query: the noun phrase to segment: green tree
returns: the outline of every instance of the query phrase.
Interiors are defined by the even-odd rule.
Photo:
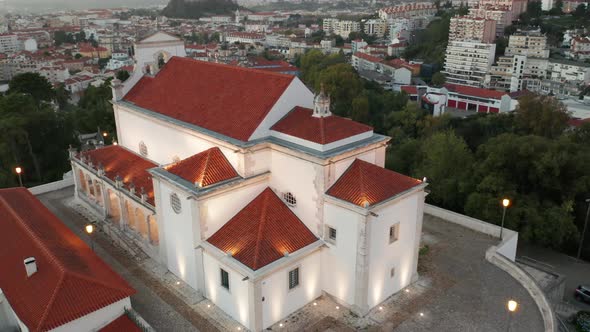
[[[516,123],[518,127],[526,133],[553,138],[558,136],[568,127],[567,122],[569,118],[566,107],[561,102],[550,96],[542,96],[530,94],[519,99],[519,104],[516,109]]]
[[[130,76],[129,72],[125,70],[121,70],[117,72],[116,77],[118,79],[123,82],[127,80]]]
[[[412,174],[413,176],[418,178],[427,177],[431,191],[428,197],[429,201],[437,205],[441,205],[456,211],[462,211],[466,197],[470,190],[471,169],[473,162],[473,155],[463,140],[455,135],[452,131],[446,131],[433,134],[424,141],[419,152],[421,161]]]
[[[46,78],[36,73],[25,73],[14,76],[13,78],[9,83],[9,93],[17,93],[30,94],[38,104],[44,101],[49,102],[53,100],[55,93],[51,85]]]
[[[444,74],[441,72],[435,72],[437,73],[433,74],[432,79],[431,81],[433,85],[439,87],[443,86],[446,82],[446,78]]]
[[[352,120],[366,124],[369,123],[369,102],[367,97],[362,95],[357,97],[352,100],[352,107],[351,116]]]

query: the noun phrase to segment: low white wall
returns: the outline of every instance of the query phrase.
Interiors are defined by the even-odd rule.
[[[97,330],[107,325],[125,313],[125,308],[131,308],[130,297],[126,298],[102,308],[84,316],[53,329],[52,332],[63,332],[90,331]]]
[[[34,195],[38,195],[53,191],[59,190],[74,185],[74,177],[70,177],[65,179],[33,187],[27,189]]]
[[[493,224],[448,210],[437,207],[429,204],[425,204],[424,213],[437,217],[449,222],[454,223],[466,228],[498,238],[500,238],[501,227]],[[514,263],[516,256],[516,252],[518,241],[518,233],[504,227],[503,234],[503,241],[497,247],[497,251]]]

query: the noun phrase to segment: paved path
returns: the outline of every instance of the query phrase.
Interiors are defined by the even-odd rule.
[[[204,318],[196,313],[173,293],[164,287],[154,278],[148,274],[139,266],[139,262],[130,259],[128,254],[120,249],[115,247],[104,236],[98,235],[95,239],[94,247],[97,254],[136,289],[138,293],[131,297],[132,307],[157,331],[214,331],[218,330]],[[88,242],[90,238],[82,231],[87,221],[64,204],[64,200],[73,196],[73,187],[53,192],[38,196],[43,203],[83,240]]]
[[[445,289],[432,289],[432,299],[410,317],[396,327],[395,332],[438,331],[459,331],[464,332],[507,331],[509,317],[505,305],[509,299],[515,299],[520,305],[519,311],[514,315],[510,325],[510,331],[521,331],[526,332],[543,331],[542,317],[533,300],[522,286],[508,274],[485,260],[485,251],[492,245],[498,243],[495,239],[425,214],[423,240],[430,243],[425,265],[427,270],[422,272],[431,275],[434,280],[441,278],[451,280],[453,285]]]
[[[590,264],[584,261],[575,259],[576,258],[548,249],[524,244],[519,246],[517,254],[520,257],[532,258],[545,264],[547,268],[565,276],[566,280],[566,284],[564,294],[564,301],[572,304],[580,310],[590,310],[590,304],[583,303],[575,300],[573,296],[575,288],[579,285],[585,285],[590,286]]]

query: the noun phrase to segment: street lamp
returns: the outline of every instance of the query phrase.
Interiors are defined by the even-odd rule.
[[[500,238],[502,241],[503,237],[503,232],[505,217],[507,208],[508,208],[511,202],[510,201],[508,198],[504,198],[502,201],[503,210],[501,226]]]
[[[518,308],[518,303],[514,300],[509,300],[507,303],[507,307],[509,316],[508,320],[507,331],[509,331],[510,330],[512,317],[514,313]]]
[[[94,226],[91,224],[89,224],[85,226],[85,230],[88,235],[90,239],[91,245],[92,250],[94,250],[94,247],[92,234],[94,230]]]
[[[103,137],[107,137],[108,135],[108,133],[106,132],[104,132],[102,133]]]
[[[23,187],[22,178],[21,174],[23,170],[20,166],[19,166],[15,168],[15,172],[17,173],[19,181],[20,187]]]
[[[583,243],[585,235],[586,230],[587,228],[588,220],[590,212],[590,199],[586,199],[585,202],[588,203],[588,206],[583,229],[581,236],[580,242],[577,255],[577,259],[580,259],[582,248]]]

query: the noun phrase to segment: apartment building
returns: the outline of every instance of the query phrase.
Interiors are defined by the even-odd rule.
[[[14,53],[18,51],[19,51],[19,44],[18,36],[15,34],[1,34],[0,37],[0,53]]]
[[[450,23],[449,40],[459,41],[464,40],[470,40],[485,43],[491,43],[495,40],[496,34],[496,21],[489,19],[467,16],[451,17]]]
[[[486,19],[490,19],[496,21],[496,38],[504,35],[505,26],[506,27],[512,24],[513,16],[512,12],[510,11],[508,7],[498,6],[477,6],[479,7],[469,8],[469,16],[474,17],[478,17]]]
[[[361,26],[359,22],[347,20],[342,20],[331,18],[327,18],[323,20],[323,30],[328,33],[333,33],[340,36],[344,38],[348,38],[351,32],[357,32],[361,31]]]
[[[535,30],[527,31],[519,30],[509,38],[509,43],[505,51],[505,55],[524,55],[528,57],[541,58],[549,58],[549,48],[547,44],[547,37],[540,32],[540,30]]]
[[[514,92],[523,89],[523,82],[524,70],[526,66],[527,57],[522,55],[517,55],[515,56],[499,56],[495,65],[491,67],[489,72],[486,76],[484,83],[485,88],[494,89],[500,91],[505,91]]]
[[[449,41],[447,48],[445,60],[445,66],[443,72],[446,76],[448,83],[478,87],[483,87],[485,77],[494,62],[496,44],[468,41]]]
[[[582,83],[586,84],[590,83],[590,63],[556,59],[550,59],[548,71],[550,72],[550,78],[552,81],[563,82],[569,82]]]
[[[401,17],[406,18],[418,16],[431,16],[435,15],[437,11],[436,7],[433,3],[427,2],[420,2],[418,3],[409,3],[383,8],[379,10],[378,14],[380,18],[384,20],[388,20]]]
[[[384,37],[388,30],[388,26],[387,21],[380,19],[370,19],[365,22],[364,27],[364,32],[368,35],[374,35],[378,37]]]

